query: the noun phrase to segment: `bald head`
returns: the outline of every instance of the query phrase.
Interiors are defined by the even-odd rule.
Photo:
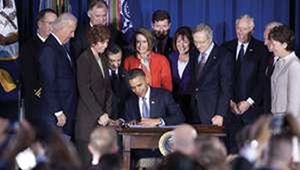
[[[91,133],[90,138],[89,149],[97,152],[102,155],[108,153],[113,153],[117,152],[118,148],[117,143],[117,135],[116,131],[112,128],[108,127],[98,127]]]
[[[174,131],[174,135],[173,139],[174,139],[173,145],[174,147],[174,151],[178,151],[184,154],[188,155],[192,155],[194,150],[195,150],[195,143],[194,143],[197,136],[197,131],[190,125],[186,124],[182,124],[182,125],[177,126]]]

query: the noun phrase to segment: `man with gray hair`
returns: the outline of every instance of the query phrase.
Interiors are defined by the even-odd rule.
[[[237,38],[223,44],[231,53],[232,57],[235,61],[234,70],[233,96],[230,102],[231,113],[228,114],[228,118],[225,119],[228,121],[225,126],[227,125],[230,148],[230,152],[233,153],[237,152],[237,147],[236,143],[235,138],[236,133],[244,127],[244,126],[253,122],[258,118],[260,113],[263,112],[262,96],[263,90],[263,86],[265,77],[264,75],[265,69],[268,53],[266,46],[260,41],[254,38],[252,35],[255,26],[254,22],[254,18],[248,15],[243,15],[238,18],[235,25]]]
[[[49,125],[53,125],[61,128],[66,135],[72,135],[73,127],[73,122],[76,106],[76,88],[75,73],[74,66],[75,62],[64,46],[74,35],[75,30],[77,25],[77,20],[72,14],[68,13],[63,13],[55,20],[52,26],[53,30],[47,39],[41,51],[39,59],[40,67],[40,71],[42,84],[42,88],[40,109],[40,113],[43,114],[45,119]]]
[[[89,22],[88,24],[80,25],[76,31],[76,33],[75,37],[71,40],[70,47],[73,57],[77,59],[83,51],[89,47],[90,45],[87,39],[87,32],[89,32],[94,26],[99,25],[107,26],[109,29],[111,33],[110,41],[109,42],[109,46],[116,44],[123,49],[127,44],[126,43],[123,38],[123,33],[119,31],[115,28],[113,26],[109,21],[109,20],[108,16],[109,8],[106,1],[104,0],[90,0],[90,1],[88,9],[87,14],[89,18]]]
[[[192,98],[192,102],[194,110],[193,110],[195,123],[210,124],[214,125],[223,126],[224,116],[229,108],[229,102],[232,96],[231,92],[233,67],[233,60],[228,53],[224,49],[217,46],[213,41],[213,31],[208,25],[204,24],[200,24],[193,30],[193,35],[194,43],[198,51],[198,62],[195,63],[195,79],[194,94]]]

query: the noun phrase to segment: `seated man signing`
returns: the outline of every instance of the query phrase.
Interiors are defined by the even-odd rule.
[[[179,107],[174,100],[171,93],[161,88],[154,88],[149,86],[148,81],[146,77],[144,72],[140,69],[133,69],[128,72],[128,76],[127,78],[129,85],[133,92],[132,96],[126,101],[124,118],[126,122],[129,122],[129,125],[136,125],[134,124],[145,126],[152,126],[175,125],[184,122],[184,118],[182,112]]]

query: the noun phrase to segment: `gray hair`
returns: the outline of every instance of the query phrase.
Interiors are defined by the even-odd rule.
[[[238,25],[241,20],[244,20],[248,22],[249,26],[251,29],[252,30],[253,30],[255,26],[254,19],[254,18],[249,15],[245,14],[246,15],[243,15],[236,19],[236,20],[235,24]]]
[[[77,20],[75,16],[73,14],[69,13],[64,13],[60,15],[54,22],[52,26],[54,28],[52,29],[56,31],[60,30],[71,23],[76,25],[77,24]]]
[[[266,29],[270,30],[274,28],[275,27],[285,25],[283,23],[275,21],[268,23],[265,28]]]
[[[198,25],[194,28],[193,33],[194,34],[198,32],[204,32],[211,41],[213,38],[213,31],[209,25],[202,23]]]

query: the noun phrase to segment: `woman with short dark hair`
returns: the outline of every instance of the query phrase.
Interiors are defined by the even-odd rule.
[[[192,53],[194,47],[193,42],[192,32],[190,28],[184,26],[179,28],[178,28],[175,34],[173,41],[173,47],[174,51],[169,55],[169,59],[171,67],[172,74],[173,88],[173,92],[174,98],[181,108],[183,112],[188,123],[192,123],[192,118],[190,106],[191,99],[191,95],[193,91],[192,84],[192,74],[194,69],[193,66],[196,61],[196,57]]]
[[[273,114],[283,114],[288,113],[292,114],[299,119],[300,117],[300,81],[300,60],[296,55],[294,51],[295,47],[295,37],[293,32],[286,26],[279,26],[272,29],[269,35],[269,39],[271,42],[271,50],[273,51],[274,55],[279,57],[279,60],[276,62],[274,71],[271,78],[271,110]]]
[[[89,140],[89,136],[92,131],[95,127],[99,125],[103,126],[107,125],[110,120],[109,116],[111,112],[111,98],[112,94],[111,90],[110,81],[107,64],[106,63],[105,51],[108,45],[109,40],[111,34],[109,30],[106,26],[96,26],[91,29],[87,36],[89,42],[91,45],[80,56],[77,61],[77,81],[79,96],[76,118],[75,131],[75,135],[76,145],[82,160],[84,167],[88,166],[91,162],[91,158],[89,153],[87,147]]]

